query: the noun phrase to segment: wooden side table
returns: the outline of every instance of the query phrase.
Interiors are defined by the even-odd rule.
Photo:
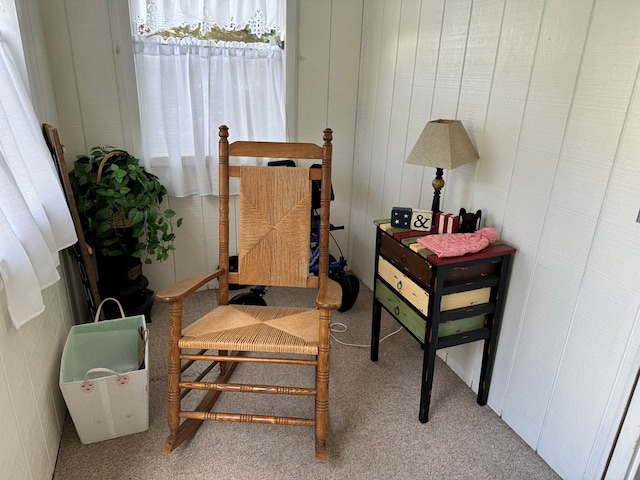
[[[419,418],[424,424],[428,419],[435,359],[437,349],[483,340],[484,345],[477,401],[479,405],[486,405],[490,385],[511,260],[516,251],[513,247],[503,244],[494,244],[479,252],[456,257],[440,258],[417,243],[417,239],[427,233],[392,228],[388,220],[378,220],[376,238],[376,266],[375,270],[371,346],[370,358],[373,362],[378,360],[381,315],[383,307],[422,345],[424,352]]]

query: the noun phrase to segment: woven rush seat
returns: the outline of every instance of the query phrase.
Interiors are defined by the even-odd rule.
[[[178,342],[179,347],[187,349],[228,350],[275,353],[307,354],[318,355],[317,309],[272,306],[228,305],[217,308],[184,329],[182,338]]]

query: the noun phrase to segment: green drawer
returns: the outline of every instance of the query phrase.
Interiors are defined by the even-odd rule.
[[[478,316],[470,317],[442,323],[439,324],[438,337],[439,339],[445,337],[456,334],[464,333],[480,329],[484,327],[485,315],[480,315]]]
[[[381,302],[389,312],[409,330],[423,343],[425,343],[426,324],[426,320],[406,303],[391,289],[386,286],[380,279],[376,279],[375,292],[376,299]],[[438,331],[438,338],[467,332],[484,328],[485,314],[472,317],[464,318],[448,322],[440,323]]]
[[[425,340],[426,321],[417,313],[413,310],[380,280],[376,278],[375,295],[376,299],[382,303],[389,312],[418,338],[423,344]]]

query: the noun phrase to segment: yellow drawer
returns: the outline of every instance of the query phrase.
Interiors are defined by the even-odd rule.
[[[380,255],[379,259],[378,270],[379,275],[398,293],[408,301],[423,314],[427,316],[429,304],[429,294],[417,284],[400,271]]]
[[[429,294],[421,287],[384,258],[381,256],[378,257],[378,274],[398,293],[414,306],[421,314],[428,315],[428,310]],[[490,294],[490,287],[484,288],[446,295],[443,296],[441,302],[441,311],[445,311],[449,310],[477,305],[489,302]]]
[[[487,303],[489,302],[491,287],[485,287],[485,288],[467,291],[453,294],[443,295],[441,302],[441,311],[445,311],[460,308],[476,305]]]

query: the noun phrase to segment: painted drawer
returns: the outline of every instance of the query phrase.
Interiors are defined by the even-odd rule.
[[[497,274],[500,262],[492,262],[477,265],[467,266],[458,266],[446,270],[444,281],[445,285],[456,283],[464,283],[476,280]]]
[[[486,315],[477,315],[479,316],[470,317],[447,322],[440,323],[438,333],[438,338],[440,339],[447,336],[464,333],[483,328],[485,325],[485,319]]]
[[[399,321],[419,339],[423,343],[425,342],[426,328],[426,321],[423,317],[408,306],[393,290],[389,288],[380,280],[376,278],[375,293],[376,299],[389,310],[398,321]],[[484,327],[485,315],[471,317],[440,323],[438,331],[438,338],[444,337],[476,330]]]
[[[484,287],[486,288],[477,289],[453,294],[443,295],[441,301],[441,311],[445,311],[488,303],[489,301],[491,289],[490,287]]]
[[[425,342],[426,320],[411,308],[397,295],[383,283],[380,279],[376,279],[375,292],[376,299],[399,321],[420,340],[421,344]]]
[[[378,274],[390,285],[394,287],[394,290],[408,301],[424,315],[428,314],[429,302],[429,294],[422,288],[380,255],[378,266]]]
[[[421,283],[428,287],[431,283],[432,277],[432,267],[425,258],[420,256],[419,254],[404,246],[390,236],[381,232],[380,245],[380,252],[399,268],[409,273]]]
[[[423,314],[427,315],[429,311],[429,294],[425,290],[383,257],[379,255],[378,262],[378,274],[398,293],[408,301]],[[490,292],[490,287],[446,295],[442,296],[440,311],[444,311],[477,305],[489,302]]]

